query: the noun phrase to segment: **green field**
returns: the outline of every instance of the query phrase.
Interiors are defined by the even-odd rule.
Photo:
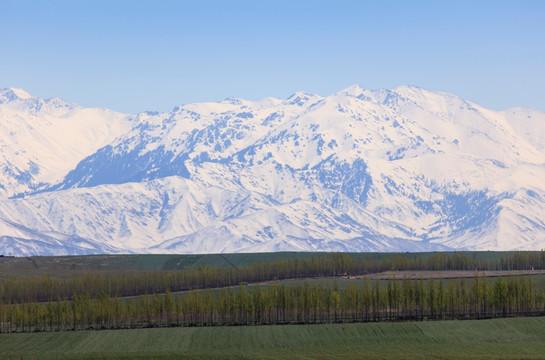
[[[279,253],[216,254],[177,255],[173,254],[164,255],[160,254],[93,255],[77,256],[50,256],[18,257],[0,257],[0,277],[35,277],[47,274],[51,276],[63,278],[91,273],[103,273],[107,274],[131,271],[162,270],[182,270],[192,267],[197,268],[202,265],[217,267],[235,267],[245,266],[264,261],[283,260],[298,258],[308,258],[326,253],[277,252]]]
[[[0,359],[174,359],[239,358],[376,359],[545,359],[545,317],[486,320],[360,323],[306,325],[152,328],[139,329],[20,333],[0,333]],[[314,260],[281,262],[282,269],[290,269],[289,278],[276,280],[276,275],[252,277],[261,267],[243,268],[248,265],[266,261],[304,259],[328,253],[313,253],[284,252],[277,253],[186,255],[101,255],[15,258],[0,256],[0,278],[8,295],[20,293],[32,301],[37,289],[79,289],[80,295],[91,287],[94,298],[104,291],[104,284],[131,294],[132,286],[140,291],[134,295],[151,293],[147,285],[164,284],[155,293],[181,282],[179,289],[198,289],[204,286],[235,286],[235,294],[244,280],[222,283],[223,273],[239,273],[249,279],[249,288],[259,285],[267,289],[271,283],[284,284],[289,288],[306,283],[341,290],[340,296],[351,284],[359,285],[363,282],[343,267],[347,256],[363,260],[359,264],[366,264],[392,256],[398,256],[395,261],[385,260],[386,266],[371,267],[375,274],[362,267],[357,274],[376,275],[380,285],[390,284],[390,277],[409,273],[416,274],[415,270],[396,273],[400,258],[416,258],[415,263],[421,264],[420,259],[430,259],[431,277],[446,273],[457,281],[460,271],[445,270],[442,264],[435,265],[442,255],[431,253],[391,254],[383,253],[353,253],[329,257],[334,260],[328,264],[336,276],[327,276],[317,267],[306,273],[300,269],[318,263]],[[35,315],[33,305],[12,307],[8,304],[1,324],[7,332],[13,331],[12,324],[17,324],[15,329],[31,331],[48,329],[47,322],[35,327],[29,319]],[[101,323],[107,316],[96,310],[109,309],[110,303],[95,299],[77,311],[93,316],[92,324]],[[514,253],[512,261],[522,257],[522,269],[544,269],[544,252],[535,254]],[[521,304],[524,315],[543,308],[543,289],[534,285],[524,299],[535,298],[536,303]],[[73,328],[70,318],[70,307],[59,307],[59,325],[52,325],[56,318],[51,316],[49,330]],[[483,269],[489,269],[487,261],[496,262],[513,254],[494,252],[464,253],[469,258],[486,260]],[[536,271],[532,276],[532,284],[543,284],[545,275]],[[488,287],[485,293],[489,310],[493,305],[493,287]],[[117,276],[134,272],[135,283],[122,283],[128,278]],[[140,308],[134,307],[137,320],[145,318]],[[398,309],[399,305],[378,304],[379,308]],[[152,304],[160,304],[166,297],[160,294]],[[520,278],[518,289],[531,289],[525,285]],[[204,264],[218,269],[195,269]],[[377,297],[383,303],[389,298],[384,294]],[[163,313],[155,312],[155,319],[162,319]],[[194,268],[184,272],[173,272],[161,270],[182,270]],[[190,320],[186,325],[203,324]],[[488,311],[484,316],[499,316]],[[199,283],[201,276],[209,282]],[[56,279],[43,278],[44,273]],[[32,319],[41,319],[48,312]],[[475,262],[468,270],[472,274]],[[425,281],[426,286],[435,283]],[[93,309],[87,313],[81,309]],[[220,268],[235,268],[227,271]],[[468,287],[473,280],[468,278]]]
[[[306,259],[317,256],[329,255],[333,253],[308,252],[276,252],[274,253],[205,254],[183,255],[173,254],[165,255],[143,254],[67,256],[39,256],[18,258],[18,257],[0,257],[0,277],[35,277],[47,274],[53,277],[64,278],[92,273],[101,274],[116,274],[122,272],[154,270],[182,270],[192,267],[197,268],[204,264],[214,267],[236,267],[246,266],[265,261],[300,259]],[[401,254],[409,259],[414,258],[426,259],[435,253],[345,253],[350,257],[356,259],[372,258],[378,260]],[[509,256],[514,252],[498,252],[483,251],[467,253],[476,259],[481,260],[497,261],[503,256]],[[450,254],[448,251],[443,254]]]
[[[353,324],[227,327],[168,328],[107,331],[93,331],[17,334],[0,334],[0,358],[5,359],[176,359],[180,358],[201,359],[215,358],[234,359],[242,358],[255,359],[299,358],[314,359],[537,359],[545,359],[545,317],[535,318],[517,318],[488,320]]]

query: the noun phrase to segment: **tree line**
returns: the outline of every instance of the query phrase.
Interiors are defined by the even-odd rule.
[[[472,271],[493,270],[520,270],[545,269],[545,251],[526,251],[503,254],[495,260],[477,258],[476,253],[461,252],[418,254],[388,254],[361,256],[356,254],[338,253],[318,255],[307,258],[267,261],[236,268],[202,266],[179,271],[149,271],[127,272],[115,275],[90,274],[62,279],[45,276],[34,278],[5,278],[0,281],[0,301],[4,303],[18,303],[47,302],[53,299],[64,299],[71,300],[74,294],[95,298],[106,294],[109,298],[148,295],[156,293],[175,292],[199,289],[228,287],[242,284],[295,278],[362,275],[393,270],[468,270]]]
[[[413,321],[447,319],[475,319],[497,317],[545,315],[545,284],[529,277],[512,277],[492,279],[476,277],[472,279],[432,280],[389,280],[384,282],[372,281],[366,278],[341,290],[337,285],[311,284],[308,280],[290,285],[275,282],[265,286],[242,286],[212,290],[195,290],[180,294],[174,294],[169,291],[162,295],[155,294],[132,298],[109,297],[106,293],[94,298],[87,295],[73,295],[71,300],[58,300],[45,303],[27,302],[12,304],[0,304],[0,332],[23,332],[182,326],[212,326],[333,323],[342,322]]]

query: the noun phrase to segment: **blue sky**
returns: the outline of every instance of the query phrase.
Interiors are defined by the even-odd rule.
[[[230,96],[255,99],[271,96],[284,98],[300,90],[327,96],[356,83],[368,89],[389,88],[401,85],[414,85],[433,90],[449,92],[497,110],[518,106],[545,110],[545,1],[327,1],[117,1],[50,1],[0,0],[0,87],[19,87],[39,97],[59,97],[88,106],[99,106],[130,113],[148,110],[167,111],[178,105],[194,102],[220,100]]]

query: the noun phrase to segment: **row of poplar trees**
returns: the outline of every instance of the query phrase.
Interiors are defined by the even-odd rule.
[[[92,299],[104,293],[110,297],[121,297],[147,295],[164,292],[168,290],[175,292],[199,289],[228,287],[242,284],[295,278],[362,275],[393,270],[531,270],[545,269],[545,251],[507,253],[493,260],[478,258],[475,253],[458,252],[421,254],[378,254],[362,256],[357,254],[336,253],[313,256],[309,258],[300,258],[262,262],[242,267],[218,267],[202,266],[179,271],[135,271],[128,273],[103,275],[94,273],[62,279],[46,276],[35,278],[0,278],[0,301],[6,303],[46,302],[52,299],[71,299],[74,294],[89,295]]]
[[[131,298],[111,297],[105,293],[97,297],[74,294],[70,300],[49,301],[45,303],[29,302],[10,304],[0,304],[0,332],[24,332],[155,327],[166,326],[206,326],[327,323],[349,322],[404,321],[447,319],[471,319],[499,317],[545,315],[545,285],[529,277],[509,277],[492,279],[475,277],[471,279],[433,280],[404,280],[373,281],[365,278],[342,289],[335,284],[329,285],[306,281],[289,284],[274,282],[265,286],[243,286],[211,290],[194,290],[179,294],[171,293],[148,295]]]

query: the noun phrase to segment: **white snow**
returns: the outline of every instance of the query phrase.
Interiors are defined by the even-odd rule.
[[[503,250],[544,248],[545,240],[545,113],[519,108],[496,112],[452,95],[406,86],[388,90],[366,90],[355,84],[326,98],[299,91],[285,100],[270,98],[254,101],[230,98],[223,101],[179,106],[167,113],[126,115],[103,109],[88,109],[56,99],[43,100],[16,89],[0,90],[0,192],[5,197],[0,203],[0,236],[6,245],[0,251],[23,254],[117,251],[152,252],[220,252],[297,250],[399,251],[448,248]],[[137,166],[146,175],[140,180],[119,184],[103,181],[100,186],[84,187],[105,165],[114,166],[108,180]],[[187,160],[182,163],[188,174],[165,170],[178,155]],[[67,186],[62,179],[80,164],[77,181]],[[88,157],[109,144],[102,157]],[[27,193],[23,198],[6,199],[19,193]],[[55,184],[61,184],[62,191],[51,191]],[[139,149],[136,159],[130,152]]]
[[[0,92],[14,92],[19,97],[5,103],[0,103],[0,174],[5,168],[17,173],[29,172],[30,179],[18,179],[8,176],[0,176],[0,195],[10,196],[31,191],[33,186],[43,183],[57,183],[86,156],[111,142],[117,137],[131,129],[130,117],[110,110],[83,108],[78,105],[65,102],[59,99],[46,100],[35,98],[20,89],[7,89]]]

